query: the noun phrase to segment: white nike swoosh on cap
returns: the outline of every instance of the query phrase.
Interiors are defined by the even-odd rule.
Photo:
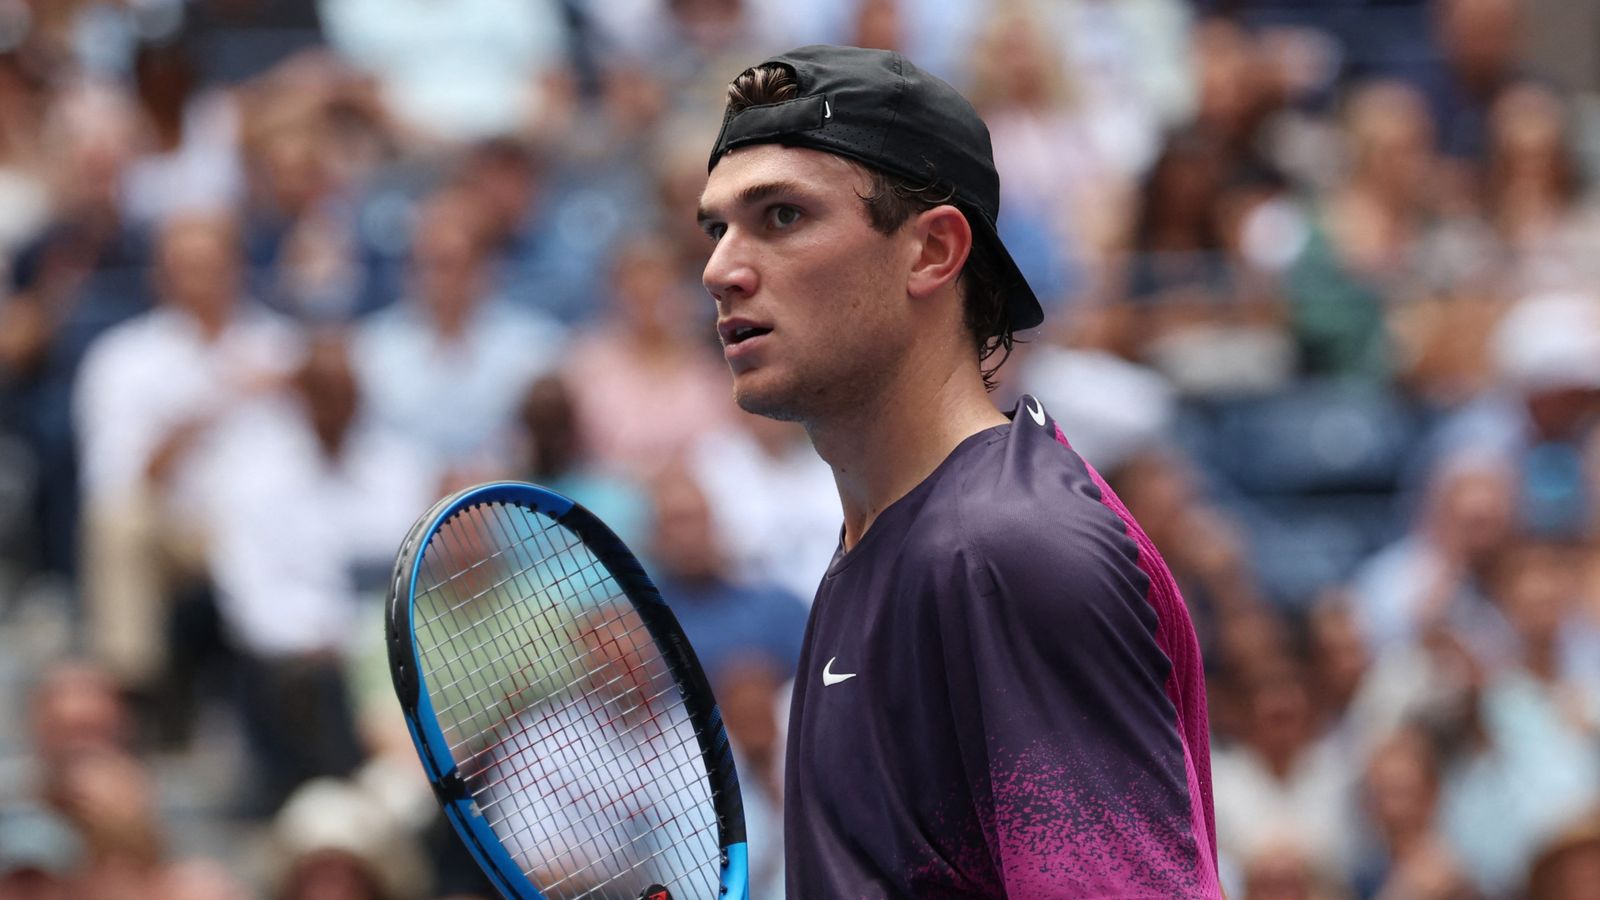
[[[831,666],[836,657],[830,659],[824,667],[823,678],[823,682],[825,686],[830,686],[855,677],[857,673],[831,673]]]
[[[1041,427],[1045,426],[1046,420],[1042,405],[1035,399],[1030,397],[1024,404],[1025,407],[1033,420]]]

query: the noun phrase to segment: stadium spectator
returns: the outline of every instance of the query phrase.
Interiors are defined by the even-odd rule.
[[[0,304],[0,370],[4,375],[8,428],[17,430],[34,454],[38,467],[36,567],[67,574],[74,571],[79,514],[78,444],[70,414],[74,382],[87,349],[106,329],[147,309],[151,303],[144,283],[150,258],[147,234],[124,218],[120,204],[123,175],[140,126],[136,111],[123,92],[107,86],[74,86],[53,92],[40,139],[49,174],[51,216],[41,229],[20,246],[10,260],[11,292]]]
[[[671,246],[659,239],[640,235],[621,244],[612,271],[611,308],[573,341],[562,372],[575,390],[580,422],[601,467],[625,472],[648,473],[687,450],[704,433],[728,423],[734,409],[726,377],[708,350],[712,339],[711,306],[684,291]]]
[[[15,53],[0,55],[0,250],[9,258],[18,246],[43,225],[50,212],[48,176],[48,158],[43,140],[44,126],[55,98],[44,79],[26,65]]]
[[[1441,150],[1451,158],[1481,163],[1488,149],[1488,112],[1502,91],[1521,75],[1518,56],[1525,30],[1525,0],[1433,0],[1437,40],[1446,64],[1425,85],[1434,121],[1438,124]]]
[[[28,696],[27,725],[31,753],[17,776],[6,785],[4,801],[7,805],[41,800],[37,793],[61,778],[60,774],[72,758],[88,752],[126,752],[134,745],[136,724],[133,713],[122,697],[119,687],[105,671],[84,663],[61,660],[39,675]]]
[[[1388,378],[1395,368],[1383,320],[1389,306],[1418,295],[1418,255],[1429,230],[1441,190],[1436,162],[1433,124],[1422,96],[1399,82],[1376,82],[1357,87],[1346,101],[1345,130],[1350,163],[1343,182],[1321,199],[1307,244],[1285,275],[1294,331],[1301,351],[1301,368],[1308,373]]]
[[[380,424],[411,434],[446,465],[461,473],[496,474],[512,466],[510,435],[519,402],[534,379],[556,367],[561,328],[541,316],[510,304],[493,292],[485,214],[474,194],[448,185],[429,194],[418,211],[407,294],[400,302],[363,322],[353,339],[353,355],[363,394]]]
[[[242,121],[239,152],[247,183],[242,209],[252,288],[262,302],[293,319],[314,323],[342,322],[392,301],[379,278],[389,270],[377,270],[383,256],[362,240],[354,221],[358,211],[353,193],[387,153],[385,128],[356,92],[344,88],[344,72],[309,60],[272,71],[240,94]]]
[[[1433,897],[1438,898],[1472,896],[1473,889],[1438,831],[1439,762],[1427,735],[1413,727],[1405,727],[1390,734],[1376,746],[1367,760],[1361,785],[1361,803],[1372,828],[1363,844],[1361,860],[1352,870],[1354,886],[1360,896],[1379,898]]]
[[[427,0],[318,0],[331,45],[353,65],[372,75],[381,87],[386,104],[419,141],[461,141],[521,132],[536,116],[543,100],[542,80],[564,62],[565,36],[560,5],[552,0],[513,3],[506,0],[457,0],[445,7]]]
[[[1508,251],[1514,269],[1509,278],[1515,295],[1588,289],[1596,283],[1596,261],[1588,250],[1600,236],[1600,213],[1586,194],[1585,173],[1573,147],[1569,113],[1560,95],[1536,82],[1522,82],[1503,89],[1491,108],[1488,121],[1488,148],[1485,169],[1485,202],[1491,221]]]
[[[1192,78],[1194,61],[1190,40],[1196,12],[1182,0],[1127,0],[1112,5],[1094,0],[1068,0],[1046,7],[1042,32],[1058,45],[1087,128],[1092,130],[1103,157],[1129,175],[1141,174],[1154,158],[1162,135],[1191,118],[1197,92]]]
[[[284,393],[260,397],[239,413],[206,462],[213,471],[250,474],[214,481],[205,514],[210,527],[206,558],[225,632],[240,655],[242,707],[265,809],[274,809],[297,784],[317,775],[349,775],[364,757],[356,734],[343,670],[345,657],[352,652],[358,613],[358,572],[386,569],[410,522],[438,494],[439,475],[425,455],[403,437],[378,428],[366,415],[343,336],[325,333],[310,342],[305,358]]]
[[[427,874],[419,864],[421,854],[415,842],[392,818],[381,801],[355,784],[325,777],[308,783],[295,792],[273,823],[275,897],[285,900],[412,900],[429,896]]]
[[[1316,733],[1317,719],[1303,669],[1286,660],[1261,667],[1244,686],[1244,720],[1240,743],[1216,749],[1213,755],[1218,851],[1238,863],[1246,863],[1268,850],[1276,841],[1291,840],[1300,847],[1310,865],[1321,871],[1344,873],[1350,869],[1355,834],[1350,792],[1355,780],[1339,748],[1327,736]]]
[[[736,759],[750,851],[751,896],[780,896],[784,894],[783,809],[783,764],[786,724],[783,714],[787,709],[788,680],[772,660],[751,655],[728,665],[715,689]]]
[[[729,426],[708,433],[696,444],[689,463],[710,504],[717,530],[727,545],[725,553],[731,575],[737,580],[773,582],[809,604],[838,547],[841,512],[830,467],[816,456],[800,426],[739,412]]]
[[[1081,287],[1084,269],[1100,276],[1115,239],[1126,226],[1118,218],[1133,187],[1132,172],[1120,167],[1090,127],[1093,121],[1081,107],[1066,65],[1039,16],[1021,7],[1000,10],[990,19],[974,52],[971,100],[989,127],[997,171],[1001,178],[1002,237],[1039,295],[1055,298]]]
[[[650,483],[653,519],[651,533],[646,545],[658,586],[673,609],[714,687],[731,665],[747,656],[759,658],[786,677],[794,671],[805,626],[805,605],[795,596],[769,582],[741,584],[728,579],[724,547],[726,542],[718,532],[705,494],[686,468],[672,464],[657,474]]]
[[[1518,486],[1509,462],[1495,455],[1463,451],[1456,458],[1442,462],[1432,473],[1416,518],[1408,533],[1364,562],[1352,579],[1351,594],[1361,629],[1374,653],[1417,641],[1422,633],[1438,622],[1448,622],[1471,640],[1485,660],[1503,658],[1506,636],[1502,617],[1486,596],[1486,582],[1498,551],[1514,535],[1517,525]]]
[[[1359,752],[1348,718],[1349,711],[1371,666],[1372,656],[1355,610],[1351,608],[1347,594],[1336,588],[1325,593],[1306,614],[1307,654],[1313,703],[1318,719],[1316,729],[1353,752]]]
[[[1600,296],[1586,290],[1532,295],[1515,301],[1496,325],[1488,344],[1496,377],[1493,386],[1457,409],[1435,428],[1428,442],[1434,457],[1449,449],[1479,449],[1509,457],[1520,492],[1519,518],[1526,528],[1545,534],[1572,536],[1581,533],[1588,517],[1583,480],[1582,448],[1588,440],[1600,396]]]
[[[1223,648],[1223,630],[1231,622],[1258,615],[1266,603],[1249,563],[1243,535],[1224,509],[1206,499],[1195,464],[1171,449],[1153,448],[1130,456],[1107,480],[1140,522],[1150,522],[1146,532],[1162,551],[1193,616],[1208,672],[1254,656],[1258,647],[1232,657]]]
[[[113,329],[89,349],[75,392],[74,418],[83,446],[82,476],[85,500],[84,585],[89,641],[94,653],[131,689],[150,691],[167,660],[161,634],[173,591],[204,579],[204,509],[210,485],[191,454],[203,451],[241,399],[273,383],[293,364],[298,338],[282,324],[242,299],[238,233],[234,221],[226,216],[196,215],[174,218],[164,226],[159,239],[155,277],[159,308]]]
[[[191,44],[179,39],[140,45],[134,60],[135,87],[148,129],[144,150],[128,167],[122,207],[131,220],[142,223],[158,222],[175,213],[233,207],[243,195],[243,174],[238,153],[239,110],[232,93],[218,89],[202,90]]]
[[[648,500],[640,486],[625,474],[600,472],[596,469],[584,434],[578,422],[573,393],[564,380],[557,375],[545,375],[531,385],[519,409],[527,460],[522,472],[527,479],[578,501],[600,518],[630,546],[639,545],[647,531]]]

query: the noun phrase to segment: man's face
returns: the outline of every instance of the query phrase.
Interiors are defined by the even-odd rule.
[[[869,190],[868,176],[843,158],[816,150],[759,144],[727,153],[711,173],[701,199],[700,221],[715,245],[702,279],[717,304],[719,334],[733,375],[735,400],[748,412],[808,423],[846,411],[876,395],[892,377],[913,337],[906,280],[919,251],[907,228],[887,236],[871,228],[861,196]]]

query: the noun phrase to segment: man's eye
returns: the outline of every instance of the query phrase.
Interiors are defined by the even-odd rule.
[[[784,204],[777,204],[768,210],[768,223],[777,228],[787,228],[795,224],[800,216],[800,210],[796,207]]]
[[[726,230],[726,225],[719,223],[712,223],[706,225],[703,230],[713,242],[720,240]]]

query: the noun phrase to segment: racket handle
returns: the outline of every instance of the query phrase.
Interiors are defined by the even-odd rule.
[[[672,897],[668,889],[658,884],[652,884],[641,893],[639,900],[672,900]]]

